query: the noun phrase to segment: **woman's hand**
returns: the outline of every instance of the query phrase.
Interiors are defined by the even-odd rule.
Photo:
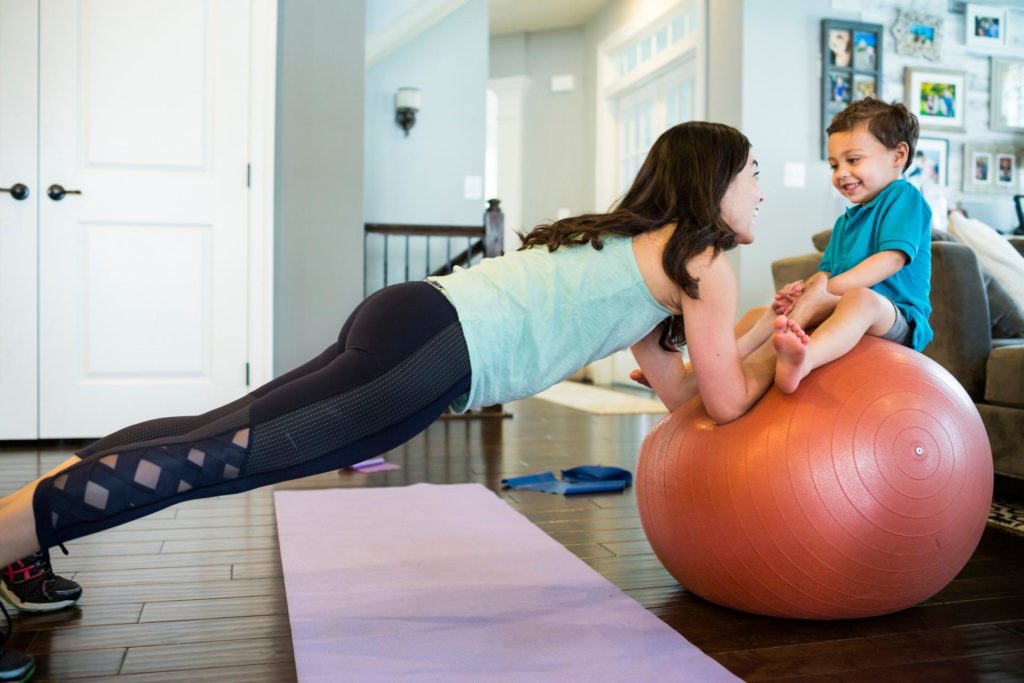
[[[650,382],[649,382],[641,369],[637,368],[630,372],[629,376],[631,380],[648,388],[652,388]]]

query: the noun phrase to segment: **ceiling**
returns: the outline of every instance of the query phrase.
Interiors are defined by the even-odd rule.
[[[578,26],[587,23],[610,0],[488,0],[490,35],[538,31]]]

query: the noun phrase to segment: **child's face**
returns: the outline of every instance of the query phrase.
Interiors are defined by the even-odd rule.
[[[754,241],[755,219],[759,211],[759,204],[765,199],[759,185],[757,161],[749,154],[744,168],[731,182],[721,201],[720,207],[722,218],[737,236],[738,244],[748,244]]]
[[[889,184],[900,177],[909,151],[908,145],[902,141],[895,149],[888,149],[871,134],[866,123],[856,126],[853,130],[833,133],[828,140],[829,165],[832,169],[832,181],[837,190],[852,203],[864,204],[870,201]]]

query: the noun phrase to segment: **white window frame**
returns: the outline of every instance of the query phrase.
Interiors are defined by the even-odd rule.
[[[695,60],[694,119],[701,120],[706,116],[707,49],[706,43],[707,29],[706,0],[664,0],[625,24],[600,43],[597,50],[597,86],[595,190],[595,211],[605,211],[618,199],[616,151],[615,147],[617,138],[615,109],[619,98],[690,59]],[[645,34],[649,34],[681,12],[687,11],[693,6],[694,30],[688,32],[684,39],[671,44],[664,50],[640,64],[636,68],[621,76],[615,62],[615,56],[624,48]]]

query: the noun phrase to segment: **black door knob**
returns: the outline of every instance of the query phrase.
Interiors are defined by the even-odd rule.
[[[20,201],[26,199],[29,195],[29,188],[25,185],[21,183],[17,183],[8,188],[0,188],[0,193],[9,193],[13,199]]]
[[[47,193],[50,199],[56,201],[60,201],[67,195],[80,195],[83,193],[79,190],[67,190],[62,186],[58,184],[53,184],[48,188]]]

